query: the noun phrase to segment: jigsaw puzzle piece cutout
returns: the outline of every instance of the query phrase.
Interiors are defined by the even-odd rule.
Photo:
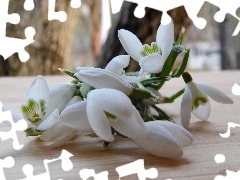
[[[26,39],[22,39],[6,37],[6,24],[9,23],[14,24],[18,24],[20,21],[20,17],[18,13],[8,14],[8,12],[9,0],[1,0],[0,3],[0,29],[0,55],[1,55],[6,59],[15,53],[18,53],[19,58],[22,62],[26,62],[30,57],[28,53],[26,52],[24,48],[30,44],[34,42],[33,38],[35,34],[35,29],[32,27],[27,27],[25,30],[25,35]]]
[[[199,29],[204,29],[207,23],[205,19],[197,16],[198,13],[202,7],[205,1],[203,0],[194,1],[190,0],[184,0],[183,6],[184,6],[189,18],[190,18],[195,26],[196,27]]]
[[[145,9],[146,7],[160,11],[162,11],[162,18],[161,23],[165,25],[170,23],[171,19],[169,15],[167,13],[168,10],[176,8],[183,5],[185,0],[177,0],[179,1],[173,0],[164,1],[152,0],[145,1],[139,0],[125,0],[127,1],[138,4],[134,11],[134,13],[135,17],[140,18],[144,17],[145,15]],[[113,1],[110,2],[113,3]]]
[[[11,125],[11,130],[6,132],[0,132],[0,137],[2,141],[9,139],[12,139],[13,141],[13,147],[15,150],[19,150],[23,148],[24,145],[21,145],[18,140],[17,133],[15,132],[19,131],[23,131],[28,128],[27,122],[23,119],[16,122],[14,122],[12,116],[11,111],[2,111],[2,104],[0,101],[0,123],[1,123],[5,121],[9,122]]]
[[[81,5],[81,0],[71,0],[70,5],[72,8],[79,8]]]
[[[227,12],[221,10],[218,6],[216,6],[213,4],[209,2],[205,1],[203,5],[197,15],[200,18],[204,19],[206,22],[207,24],[206,17],[206,13],[204,13],[205,8],[206,9],[209,9],[209,7],[213,7],[215,8],[211,8],[211,13],[214,14],[213,21],[214,19],[214,22],[219,24],[220,26],[222,23],[226,23],[226,21],[227,21],[231,22],[231,26],[228,26],[228,31],[233,33],[232,35],[236,34],[236,29],[239,23],[239,20],[235,17],[229,13],[225,13]],[[201,14],[203,15],[200,15]]]
[[[8,8],[9,4],[8,6],[9,1],[7,0],[1,0],[0,3],[0,28],[1,26],[0,31],[0,37],[4,37],[6,33],[6,23],[8,22],[12,24],[18,24],[20,22],[20,18],[19,14],[16,13],[8,14]]]
[[[69,171],[73,168],[73,164],[71,160],[69,159],[74,155],[72,154],[66,150],[63,149],[60,156],[57,158],[52,159],[48,160],[48,159],[43,160],[43,163],[46,170],[46,172],[37,175],[33,175],[33,170],[34,172],[33,166],[30,164],[25,164],[22,169],[24,174],[25,174],[26,178],[20,180],[51,180],[51,178],[49,168],[49,164],[60,160],[61,162],[61,168],[65,171]]]
[[[240,96],[240,85],[239,85],[236,83],[233,85],[231,90],[234,95],[236,95]]]
[[[33,175],[33,170],[34,170],[32,165],[30,164],[25,164],[22,169],[22,170],[26,177],[25,179],[19,179],[22,180],[44,180],[42,179],[47,180],[51,180],[50,177],[49,172],[47,171],[44,173],[36,175]]]
[[[90,179],[88,178],[93,177],[94,179],[95,180],[108,180],[108,173],[109,175],[108,171],[104,171],[96,174],[94,169],[83,169],[81,170],[80,170],[79,174],[82,179],[85,180]]]
[[[144,160],[142,159],[140,159],[133,162],[117,167],[116,170],[117,171],[119,175],[119,179],[123,177],[129,176],[130,175],[137,174],[139,180],[145,180],[147,178],[154,179],[158,177],[158,172],[156,168],[151,168],[147,170],[145,169],[144,164]]]
[[[225,18],[226,13],[227,14],[230,14],[235,17],[237,18],[236,13],[237,10],[240,6],[240,1],[232,0],[225,1],[213,0],[208,0],[209,2],[210,3],[216,6],[220,9],[217,13],[216,16],[217,16],[215,20],[218,22],[222,22]]]
[[[240,18],[240,5],[236,11],[236,15],[239,19]]]
[[[34,4],[34,0],[25,0],[24,4],[24,8],[26,11],[30,11],[34,9],[35,5]]]
[[[5,175],[3,169],[4,168],[10,168],[14,166],[15,164],[14,158],[10,156],[7,157],[3,159],[0,159],[0,179],[2,180],[6,180]]]
[[[222,138],[226,138],[230,137],[231,130],[229,129],[233,128],[240,127],[240,124],[237,124],[232,122],[228,122],[228,127],[226,132],[224,133],[219,133]]]
[[[65,22],[67,19],[67,13],[64,11],[60,11],[56,12],[55,9],[56,4],[56,0],[48,0],[48,19],[49,21],[56,20],[60,21],[61,22]],[[71,0],[70,5],[73,8],[79,8],[81,5],[81,0]]]

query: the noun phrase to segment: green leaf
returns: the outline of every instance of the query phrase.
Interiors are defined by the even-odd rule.
[[[154,84],[161,82],[167,81],[171,79],[171,77],[169,76],[164,76],[160,77],[154,77],[147,79],[142,80],[140,83],[144,86],[148,87],[149,85]]]
[[[140,99],[150,99],[151,97],[151,92],[150,92],[146,90],[141,89],[133,87],[133,90],[131,94],[129,95],[132,97]]]
[[[24,132],[26,133],[26,136],[37,136],[41,135],[44,131],[41,131],[36,129],[32,127],[29,127],[31,128],[27,128]]]
[[[81,87],[80,86],[80,91],[81,95],[85,98],[87,98],[87,95],[91,90],[96,89],[90,85],[86,83],[83,83]]]
[[[79,81],[79,79],[74,75],[75,73],[68,70],[62,69],[63,68],[58,68],[59,70],[67,75],[68,75],[73,78]]]
[[[157,111],[158,115],[159,116],[155,116],[156,119],[158,117],[162,119],[159,120],[163,120],[164,119],[169,121],[173,121],[171,117],[169,115],[159,108],[157,106],[153,105],[154,106],[150,106]]]
[[[184,37],[185,29],[186,28],[182,28],[182,29],[177,40],[174,45],[181,45]]]
[[[180,77],[185,70],[188,62],[190,52],[190,48],[188,48],[185,54],[181,64],[182,65],[178,66],[180,67],[175,70],[174,71],[171,76],[175,78],[178,77]]]
[[[181,45],[175,45],[177,46],[173,46],[172,51],[170,53],[163,66],[162,75],[165,76],[169,76],[169,74],[171,71],[178,55],[183,51],[184,51],[185,48]]]

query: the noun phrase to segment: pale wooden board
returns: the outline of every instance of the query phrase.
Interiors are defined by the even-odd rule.
[[[80,179],[79,175],[79,171],[85,168],[91,169],[95,169],[97,173],[104,171],[109,171],[109,179],[118,179],[118,175],[115,168],[139,159],[144,159],[146,169],[153,167],[158,169],[158,179],[191,180],[194,179],[200,180],[205,179],[212,179],[219,174],[224,174],[225,170],[237,171],[240,170],[240,128],[231,129],[231,136],[225,139],[220,137],[219,133],[225,133],[227,129],[227,123],[232,122],[240,124],[240,96],[236,96],[231,93],[231,88],[234,83],[240,84],[240,71],[225,71],[223,72],[197,72],[191,73],[194,80],[214,86],[226,93],[236,102],[232,105],[225,105],[219,104],[211,100],[212,110],[210,117],[208,121],[200,121],[193,117],[191,121],[190,131],[194,138],[194,142],[190,147],[184,148],[184,154],[181,158],[172,160],[158,157],[148,154],[139,148],[129,139],[117,138],[115,142],[111,144],[109,148],[105,149],[102,146],[102,141],[94,135],[86,136],[79,135],[61,148],[51,149],[42,146],[41,141],[35,138],[25,137],[25,133],[18,132],[20,142],[25,145],[23,149],[17,152],[13,149],[11,140],[8,140],[0,142],[0,158],[4,158],[8,156],[13,156],[15,160],[15,167],[4,170],[7,179],[13,180],[25,177],[22,171],[23,165],[29,163],[33,165],[34,169],[34,175],[46,172],[43,165],[43,159],[51,159],[59,157],[62,149],[65,149],[74,155],[71,159],[75,167],[69,173],[61,170],[60,162],[51,164],[50,169],[52,179],[62,178],[63,179]],[[0,100],[4,105],[19,109],[20,105],[25,102],[25,95],[27,90],[34,78],[35,77],[15,77],[13,78],[0,78]],[[184,83],[181,77],[166,83],[161,93],[165,95],[169,95],[184,87]],[[174,104],[162,105],[160,106],[169,113],[174,116],[174,120],[179,124],[180,120],[179,114],[180,110],[181,96]],[[69,82],[70,78],[63,76],[47,76],[47,82],[51,85],[62,82]],[[225,155],[226,159],[225,163],[217,164],[214,160],[214,155],[221,154]],[[10,130],[7,126],[0,124],[1,130]],[[136,174],[122,179],[137,179]]]

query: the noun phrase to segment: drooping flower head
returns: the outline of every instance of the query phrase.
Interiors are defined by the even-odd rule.
[[[190,133],[182,127],[171,122],[154,121],[145,123],[137,110],[126,95],[119,90],[102,88],[102,89],[91,90],[88,95],[87,101],[84,103],[79,102],[65,109],[62,113],[63,117],[61,120],[65,125],[80,131],[89,131],[89,127],[102,139],[108,142],[114,141],[114,137],[112,128],[120,134],[132,139],[135,143],[148,152],[157,156],[171,158],[180,157],[183,153],[182,148],[188,146],[192,143],[193,139]]]
[[[189,73],[185,72],[182,76],[186,84],[185,90],[183,96],[181,106],[181,113],[180,111],[182,125],[186,128],[188,128],[190,123],[191,113],[196,117],[201,120],[206,120],[209,118],[211,110],[210,102],[208,97],[212,98],[215,101],[224,104],[231,104],[234,102],[231,98],[221,91],[215,88],[208,85],[203,84],[194,82],[191,77]]]

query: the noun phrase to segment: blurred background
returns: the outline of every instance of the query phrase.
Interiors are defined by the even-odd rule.
[[[109,61],[117,55],[126,54],[118,39],[117,32],[120,29],[126,29],[137,35],[143,44],[149,44],[156,40],[156,31],[160,24],[162,12],[147,8],[143,18],[136,18],[134,12],[136,4],[124,1],[108,0],[82,0],[80,8],[74,9],[70,6],[70,0],[57,0],[56,3],[55,11],[66,11],[68,20],[62,23],[56,20],[48,21],[47,15],[48,5],[48,1],[42,1],[34,0],[35,8],[31,11],[27,11],[23,9],[24,0],[9,0],[9,14],[14,13],[18,13],[22,19],[18,25],[7,24],[6,35],[10,37],[25,39],[24,30],[26,27],[31,26],[35,28],[36,32],[33,43],[25,48],[30,55],[30,59],[24,63],[20,61],[17,53],[5,60],[0,55],[0,76],[25,76],[42,74],[43,75],[51,75],[62,74],[58,70],[59,67],[73,71],[79,66],[92,66],[104,68]],[[227,15],[223,23],[217,23],[213,18],[215,14],[219,9],[206,1],[199,13],[199,17],[204,17],[207,21],[205,29],[201,30],[197,29],[194,25],[182,6],[167,12],[172,17],[175,27],[175,40],[183,26],[186,30],[183,45],[191,47],[191,53],[187,69],[194,71],[215,71],[231,69],[240,69],[240,35],[232,36],[232,35],[238,24],[239,20],[231,15]],[[131,61],[127,71],[131,71],[139,69],[138,65],[135,61]],[[181,59],[180,57],[176,63],[180,63]]]

